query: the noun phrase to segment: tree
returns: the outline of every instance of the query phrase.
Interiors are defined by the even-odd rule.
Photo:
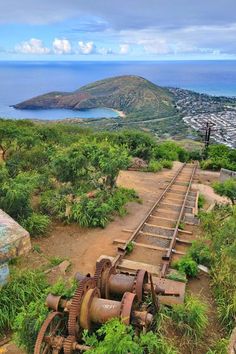
[[[215,192],[222,196],[225,196],[231,200],[232,204],[236,204],[236,180],[235,178],[231,178],[231,179],[226,180],[223,182],[216,182],[213,186]]]
[[[2,151],[2,157],[5,162],[7,154],[10,149],[17,150],[21,149],[23,147],[30,149],[36,142],[34,134],[34,127],[30,125],[24,124],[25,122],[21,123],[13,122],[15,121],[0,120],[0,148]]]
[[[37,175],[31,175],[22,173],[18,175],[15,179],[9,179],[1,186],[0,195],[0,208],[4,210],[7,213],[13,218],[19,220],[22,218],[28,217],[32,212],[31,199],[33,192],[36,187],[38,178]]]
[[[129,159],[127,151],[123,147],[113,146],[108,142],[97,143],[97,142],[84,141],[65,150],[62,150],[57,154],[53,160],[53,172],[60,182],[70,182],[75,185],[83,183],[88,184],[96,188],[113,188],[120,169],[129,167]]]

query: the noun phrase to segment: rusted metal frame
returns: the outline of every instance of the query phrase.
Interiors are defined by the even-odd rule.
[[[192,184],[193,179],[197,168],[197,163],[193,168],[189,183],[185,196],[180,212],[172,238],[167,252],[163,259],[165,262],[162,267],[161,273],[161,277],[164,277],[170,264],[173,251],[174,248],[177,240],[177,235],[179,231],[179,225],[182,219],[186,205],[187,200]]]
[[[118,262],[123,258],[126,253],[126,248],[128,244],[134,240],[137,236],[139,232],[156,207],[158,206],[175,181],[186,165],[186,163],[184,163],[179,169],[175,175],[161,194],[157,201],[154,204],[151,209],[147,214],[143,220],[141,222],[137,228],[128,239],[123,247],[118,247],[118,251],[122,252],[115,257],[113,261],[113,265],[117,265]]]

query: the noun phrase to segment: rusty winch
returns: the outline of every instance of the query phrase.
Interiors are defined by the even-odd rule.
[[[170,295],[158,286],[152,287],[152,283],[151,274],[150,277],[151,283],[149,283],[149,279],[148,272],[142,269],[138,270],[135,275],[124,273],[119,273],[114,265],[113,266],[110,260],[105,258],[97,262],[94,277],[96,281],[96,285],[100,290],[102,297],[106,299],[120,299],[125,292],[131,292],[136,294],[138,301],[142,303],[144,295],[152,292],[152,296],[157,295]],[[78,282],[90,276],[88,273],[86,276],[79,274],[81,273],[76,273],[75,277]]]
[[[140,309],[138,296],[134,293],[128,291],[124,291],[121,301],[116,301],[101,297],[101,293],[97,285],[97,279],[87,277],[81,280],[75,294],[70,301],[58,296],[48,295],[46,302],[47,306],[54,311],[50,313],[41,328],[38,335],[35,347],[34,354],[61,353],[69,354],[75,351],[85,351],[89,348],[78,343],[82,340],[82,333],[84,329],[91,331],[96,325],[103,324],[113,318],[119,318],[124,324],[128,325],[132,324],[141,330],[148,328],[152,322],[153,316],[146,311]]]

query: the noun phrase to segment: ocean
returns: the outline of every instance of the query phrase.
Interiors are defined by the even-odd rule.
[[[72,91],[77,89],[82,86],[92,82],[98,80],[119,75],[138,75],[150,80],[156,84],[162,86],[178,87],[212,95],[225,96],[236,96],[236,61],[193,61],[143,62],[69,62],[66,61],[59,62],[33,61],[35,62],[0,62],[0,117],[18,119],[27,118],[52,120],[77,117],[84,118],[117,117],[117,113],[109,109],[96,109],[84,111],[60,110],[16,110],[10,106],[32,97],[52,91]]]

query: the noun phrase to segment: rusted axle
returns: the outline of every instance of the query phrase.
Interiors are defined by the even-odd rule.
[[[115,266],[114,267],[109,259],[103,259],[97,263],[94,277],[96,281],[97,286],[100,290],[101,294],[101,297],[108,299],[121,299],[125,292],[131,292],[136,294],[139,302],[142,302],[144,294],[148,294],[152,291],[150,282],[148,284],[148,272],[142,269],[137,271],[135,275],[126,274],[118,273]],[[174,293],[169,294],[165,292],[165,290],[155,285],[154,290],[156,295],[176,295]],[[84,276],[80,273],[76,273],[75,279],[79,282],[89,276],[88,275]]]
[[[81,303],[79,316],[78,321],[81,328],[90,330],[93,324],[102,324],[108,321],[113,318],[120,318],[124,323],[128,325],[132,323],[138,324],[145,327],[149,327],[152,321],[152,315],[145,311],[139,311],[135,310],[137,307],[137,298],[135,294],[127,292],[124,293],[121,301],[117,301],[105,299],[100,298],[100,292],[98,288],[94,288],[88,290],[84,296]],[[69,312],[71,307],[71,300],[68,301],[59,296],[55,296],[51,294],[49,294],[46,301],[47,306],[55,311],[64,311]]]

